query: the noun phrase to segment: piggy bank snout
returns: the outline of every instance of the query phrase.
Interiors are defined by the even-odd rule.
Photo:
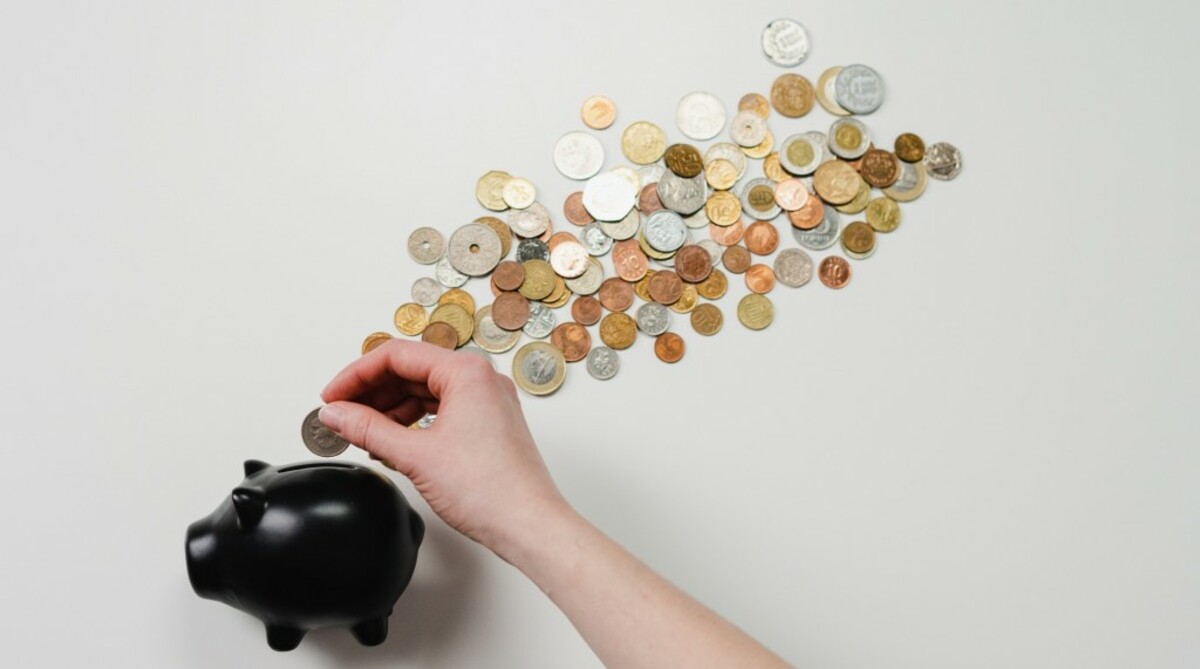
[[[187,569],[190,582],[197,595],[207,599],[216,599],[221,579],[218,566],[216,537],[208,518],[188,525],[185,547]]]

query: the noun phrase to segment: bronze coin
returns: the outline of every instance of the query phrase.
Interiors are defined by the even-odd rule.
[[[636,321],[625,313],[610,313],[605,316],[600,323],[599,328],[601,340],[608,346],[616,350],[628,349],[636,340],[637,332]]]
[[[618,276],[626,281],[635,282],[645,276],[648,270],[648,259],[635,238],[618,242],[612,248],[612,259],[615,271]]]
[[[573,234],[568,232],[558,232],[551,236],[547,243],[548,250],[552,251],[562,243],[567,242],[579,244],[579,238]]]
[[[493,273],[492,278],[494,287],[502,291],[510,291],[517,290],[523,282],[525,277],[524,267],[520,263],[511,260],[507,260],[498,264]]]
[[[711,300],[716,300],[723,296],[727,291],[728,281],[725,275],[721,270],[714,268],[709,275],[704,281],[697,285],[697,291],[701,297]]]
[[[647,215],[664,208],[657,191],[657,182],[645,185],[640,192],[637,207],[640,212]]]
[[[704,248],[694,244],[689,244],[680,248],[675,255],[675,271],[682,280],[691,283],[698,283],[705,280],[712,271],[712,258]]]
[[[667,148],[664,157],[665,165],[675,174],[684,178],[691,178],[700,174],[704,167],[702,156],[696,147],[686,144],[673,144]]]
[[[491,315],[494,322],[500,328],[511,331],[519,330],[527,323],[530,313],[529,301],[519,293],[513,292],[504,292],[496,298],[493,304]]]
[[[898,158],[892,153],[885,150],[873,149],[863,155],[860,174],[865,181],[873,187],[882,189],[887,188],[894,184],[899,177],[900,165]]]
[[[779,234],[777,228],[771,223],[767,221],[756,221],[747,228],[745,234],[745,245],[750,252],[759,255],[769,255],[777,248],[779,241]]]
[[[906,162],[913,163],[921,161],[924,157],[925,151],[925,145],[921,137],[913,133],[903,133],[896,138],[894,147],[896,156],[901,160]]]
[[[772,85],[770,92],[771,102],[777,112],[784,116],[792,118],[804,116],[813,108],[815,99],[815,92],[810,81],[801,75],[788,73],[778,77]]]
[[[492,293],[494,297],[498,297],[501,293],[505,292],[496,285],[495,278],[494,274],[490,279],[489,284]]]
[[[591,342],[590,335],[584,326],[575,322],[565,322],[555,326],[550,335],[550,343],[562,352],[564,359],[568,362],[575,362],[586,357],[591,348]]]
[[[769,266],[764,264],[754,264],[747,269],[745,273],[745,282],[748,289],[754,293],[763,294],[771,291],[775,284],[775,278],[773,269]]]
[[[751,263],[751,257],[749,252],[745,247],[737,245],[727,247],[722,256],[722,262],[727,270],[735,274],[740,274],[746,272]]]
[[[716,334],[721,328],[723,324],[723,315],[719,308],[712,304],[705,303],[696,306],[691,313],[690,318],[691,323],[696,332],[705,336],[710,336]]]
[[[810,230],[816,228],[822,221],[824,217],[824,206],[819,197],[809,197],[804,205],[798,210],[787,212],[788,218],[792,226],[801,230]]]
[[[720,226],[713,223],[709,223],[708,228],[709,235],[711,239],[724,246],[730,246],[738,244],[743,238],[746,226],[740,218],[729,226]]]
[[[669,305],[678,301],[682,294],[682,282],[680,278],[673,270],[662,270],[655,273],[648,285],[648,292],[653,300],[665,305]]]
[[[833,289],[839,289],[847,285],[853,275],[849,262],[840,256],[828,256],[820,262],[818,269],[818,276],[821,282],[826,286]]]
[[[430,323],[421,334],[421,340],[449,350],[453,350],[457,348],[458,334],[454,327],[448,323],[440,321]]]
[[[842,242],[846,250],[854,254],[869,254],[875,247],[875,232],[867,223],[859,221],[847,225],[842,231]]]
[[[571,223],[578,226],[584,226],[589,224],[594,221],[593,217],[589,214],[583,204],[581,191],[577,191],[569,195],[564,202],[564,217]]]
[[[661,360],[668,363],[673,363],[679,361],[684,356],[685,350],[685,346],[684,341],[681,336],[673,332],[665,332],[656,338],[654,348],[656,356]]]
[[[592,325],[598,322],[602,314],[602,305],[594,296],[578,296],[573,303],[571,309],[572,316],[574,320],[584,325]]]
[[[600,303],[609,310],[615,312],[625,312],[634,302],[634,290],[632,284],[618,277],[610,277],[601,284],[597,294]]]
[[[479,224],[484,225],[492,229],[497,235],[501,242],[501,252],[500,257],[503,258],[507,256],[511,248],[513,237],[512,229],[504,221],[492,216],[484,216],[476,219],[472,222]]]

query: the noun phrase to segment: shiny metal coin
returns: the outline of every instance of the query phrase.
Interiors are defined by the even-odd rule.
[[[583,227],[578,236],[581,243],[590,255],[595,256],[603,256],[611,250],[613,243],[613,238],[606,234],[603,228],[599,222],[593,222]]]
[[[558,171],[568,178],[578,180],[587,179],[599,173],[603,165],[605,157],[603,146],[597,138],[587,132],[573,131],[565,134],[556,142],[553,152],[553,161]]]
[[[544,342],[530,342],[520,348],[514,356],[512,366],[513,379],[520,388],[533,395],[548,395],[558,389],[566,378],[566,363],[562,353],[556,347]]]
[[[761,144],[766,137],[768,130],[766,120],[751,110],[737,113],[732,119],[729,132],[731,138],[741,147],[753,147]]]
[[[419,227],[410,234],[407,244],[409,254],[412,259],[421,264],[433,264],[443,257],[445,242],[441,233],[432,227]]]
[[[531,301],[529,318],[522,330],[525,334],[535,339],[543,339],[549,335],[557,323],[557,319],[551,308],[540,302]]]
[[[962,159],[961,152],[951,144],[944,142],[939,142],[927,147],[924,158],[924,164],[928,176],[941,181],[949,181],[958,176],[962,168]]]
[[[883,190],[884,194],[897,202],[910,202],[920,197],[927,187],[927,171],[924,163],[908,163],[901,161],[900,166],[900,176],[893,185]]]
[[[672,253],[682,247],[687,238],[687,228],[680,216],[673,211],[661,210],[653,213],[647,218],[644,228],[646,242],[654,249],[663,253]]]
[[[472,335],[472,339],[481,349],[493,353],[502,353],[511,349],[519,341],[522,334],[520,330],[508,331],[497,326],[491,316],[492,304],[481,306],[474,315],[475,326]]]
[[[539,237],[550,227],[550,217],[548,212],[541,203],[535,202],[524,209],[511,210],[508,215],[507,222],[512,231],[521,238]]]
[[[435,271],[435,276],[440,284],[448,288],[456,288],[462,286],[468,281],[469,277],[456,270],[451,264],[448,257],[443,257],[437,264]]]
[[[703,155],[703,162],[705,166],[714,161],[720,159],[726,160],[733,164],[736,170],[736,177],[739,181],[743,176],[747,167],[747,157],[738,145],[730,142],[720,142],[712,145],[707,149]]]
[[[773,269],[778,283],[791,287],[800,287],[806,284],[812,279],[814,266],[812,258],[802,250],[797,248],[788,248],[779,252],[773,263]]]
[[[437,303],[438,299],[443,292],[443,288],[438,282],[431,278],[427,277],[423,277],[415,281],[412,287],[411,294],[413,301],[423,306],[431,306]]]
[[[712,239],[703,239],[697,243],[702,248],[710,255],[712,266],[716,267],[720,262],[724,251],[724,247]]]
[[[564,283],[571,292],[577,295],[591,295],[597,292],[604,280],[604,271],[600,261],[595,258],[591,258],[585,271],[580,276],[575,278],[565,279]]]
[[[602,221],[618,221],[626,217],[636,204],[640,190],[624,175],[610,171],[599,174],[589,179],[583,189],[582,202],[584,207],[593,218]]]
[[[334,457],[345,451],[350,443],[326,427],[319,420],[319,407],[310,412],[303,421],[301,431],[302,440],[310,452],[321,457]]]
[[[502,245],[495,231],[484,225],[471,223],[459,227],[450,237],[447,256],[452,267],[466,276],[482,276],[492,271],[500,261]]]
[[[657,336],[669,330],[671,318],[669,308],[665,305],[654,302],[649,302],[641,305],[637,310],[635,319],[638,329],[651,336]]]
[[[689,179],[681,177],[667,170],[658,183],[657,192],[660,200],[666,208],[679,214],[687,216],[695,213],[703,208],[708,196],[708,187],[703,173]]]
[[[550,257],[550,252],[547,244],[539,239],[533,238],[531,239],[523,239],[518,244],[516,254],[516,261],[520,263],[530,260],[540,260],[548,262]]]
[[[840,118],[832,124],[828,137],[828,146],[831,152],[845,160],[855,160],[861,157],[869,150],[871,142],[870,131],[862,122],[854,118]]]
[[[855,114],[870,114],[877,110],[884,101],[884,84],[879,74],[871,68],[860,64],[855,64],[843,68],[836,76],[834,85],[836,102],[844,109]]]
[[[716,136],[724,129],[726,118],[726,112],[724,106],[716,96],[706,92],[693,92],[684,96],[677,105],[676,114],[676,122],[682,133],[691,138],[698,140],[707,140]]]
[[[740,199],[743,212],[748,216],[757,220],[770,220],[780,215],[782,211],[775,199],[775,182],[767,178],[757,178],[749,181],[743,186]]]
[[[793,227],[792,231],[794,238],[798,244],[810,250],[817,251],[827,249],[838,241],[840,229],[840,215],[833,207],[828,206],[824,208],[824,215],[820,224],[811,230],[803,230]]]
[[[639,176],[639,183],[641,188],[643,188],[651,183],[657,183],[665,171],[666,168],[663,165],[657,164],[646,165],[638,168],[637,172]]]
[[[823,144],[807,133],[793,134],[786,138],[780,146],[779,155],[780,164],[783,169],[794,176],[807,176],[812,174],[823,161],[825,156],[825,150]]]
[[[606,346],[600,346],[592,349],[586,359],[586,368],[590,375],[599,380],[608,380],[614,377],[620,369],[620,358],[618,353],[613,349]]]
[[[589,265],[591,257],[582,244],[569,241],[564,241],[551,250],[549,261],[556,274],[564,278],[575,278],[583,274]]]
[[[790,19],[782,18],[769,22],[763,31],[761,40],[764,54],[772,63],[784,67],[793,67],[806,60],[810,47],[810,41],[808,33],[802,24]]]

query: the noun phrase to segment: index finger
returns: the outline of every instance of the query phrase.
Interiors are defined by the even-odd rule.
[[[342,400],[351,400],[396,380],[425,384],[435,397],[441,397],[445,384],[444,374],[438,373],[449,361],[454,352],[426,342],[392,339],[351,363],[338,373],[321,392],[322,399],[327,403]]]

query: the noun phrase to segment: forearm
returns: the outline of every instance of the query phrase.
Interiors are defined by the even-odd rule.
[[[495,552],[527,575],[558,605],[607,667],[787,667],[786,663],[753,639],[662,578],[564,504],[530,517],[496,541]]]

